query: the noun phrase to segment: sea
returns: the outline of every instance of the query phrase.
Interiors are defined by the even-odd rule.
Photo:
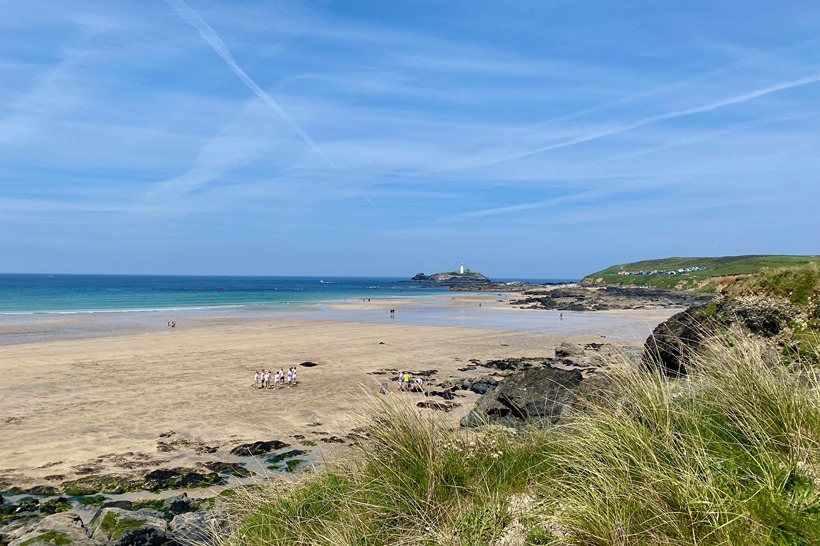
[[[0,314],[61,314],[107,312],[141,312],[265,307],[274,308],[290,305],[301,306],[336,300],[417,295],[440,292],[446,289],[435,287],[425,287],[396,278],[306,277],[179,276],[2,274],[0,278]]]
[[[189,276],[100,275],[37,274],[0,274],[0,314],[59,314],[109,312],[139,312],[241,308],[281,308],[285,306],[308,306],[323,302],[354,299],[403,297],[445,293],[448,289],[408,281],[400,278],[374,277],[309,277]],[[502,279],[498,282],[518,280],[532,283],[571,282],[567,279]]]
[[[283,316],[318,319],[379,322],[385,320],[414,324],[519,329],[533,329],[532,323],[521,324],[521,317],[499,313],[493,315],[455,310],[439,304],[463,294],[440,287],[411,282],[401,278],[375,277],[173,276],[37,274],[0,274],[0,345],[46,340],[115,335],[155,330],[173,323],[178,327],[206,321],[215,322]],[[419,305],[403,305],[401,312],[386,317],[383,309],[341,309],[333,304],[339,302],[375,302],[380,299],[408,300]],[[520,280],[532,283],[566,282],[572,279],[499,279],[499,282]]]

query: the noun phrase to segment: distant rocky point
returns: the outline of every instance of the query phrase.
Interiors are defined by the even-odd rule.
[[[427,275],[423,273],[418,273],[409,280],[413,282],[421,282],[443,284],[447,285],[462,284],[474,284],[489,283],[493,282],[489,278],[482,274],[471,270],[462,268],[462,271],[443,272]]]

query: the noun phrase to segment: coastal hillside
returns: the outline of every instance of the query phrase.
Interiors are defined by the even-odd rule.
[[[720,277],[754,274],[760,272],[764,269],[797,267],[820,261],[819,256],[775,255],[746,255],[742,256],[710,257],[673,257],[614,265],[584,277],[581,282],[587,284],[631,285],[652,286],[659,288],[691,289],[696,288],[713,291],[719,283]]]

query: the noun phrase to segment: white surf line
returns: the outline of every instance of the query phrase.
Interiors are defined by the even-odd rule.
[[[168,5],[175,10],[179,17],[192,26],[236,75],[254,94],[278,114],[327,164],[336,169],[335,165],[331,159],[325,155],[306,131],[266,92],[238,65],[225,44],[208,23],[192,8],[183,0],[165,0]]]
[[[473,165],[465,168],[483,167],[501,163],[549,151],[568,147],[659,122],[695,114],[703,113],[728,106],[749,101],[755,98],[777,92],[810,84],[820,82],[820,74],[815,74],[803,78],[779,83],[767,87],[688,109],[673,111],[649,117],[624,125],[610,129],[603,130],[562,142],[526,151],[499,159]]]

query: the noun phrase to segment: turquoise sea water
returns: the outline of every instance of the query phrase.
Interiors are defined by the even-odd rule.
[[[248,307],[307,304],[354,298],[385,298],[442,293],[446,292],[446,288],[426,287],[397,278],[307,277],[165,276],[0,274],[0,314],[76,313],[124,311],[149,311],[177,309]]]
[[[480,307],[463,292],[450,292],[446,288],[426,287],[393,278],[137,276],[83,275],[20,275],[0,274],[0,345],[52,340],[110,336],[164,330],[174,320],[177,329],[200,325],[285,317],[313,320],[348,321],[481,328],[563,334],[599,333],[608,337],[626,339],[645,338],[654,326],[675,311],[661,311],[655,316],[637,316],[627,313],[560,313],[551,311],[515,309],[504,293],[482,293],[483,297],[503,303],[492,308]],[[400,301],[395,314],[389,314],[385,305],[376,305],[379,299]],[[359,303],[363,305],[333,305],[337,302]]]
[[[427,294],[443,291],[437,288],[423,288],[415,284],[387,278],[240,277],[91,275],[0,275],[0,314],[82,313],[95,312],[146,311],[267,306],[290,304],[307,304],[349,298],[388,297]]]
[[[0,344],[46,340],[115,335],[155,330],[171,321],[179,321],[181,326],[203,321],[240,320],[282,315],[347,320],[375,318],[366,309],[358,316],[335,317],[329,304],[336,301],[392,299],[414,299],[448,295],[446,288],[426,287],[397,278],[184,276],[0,274]],[[407,314],[402,317],[410,320],[413,315]]]

